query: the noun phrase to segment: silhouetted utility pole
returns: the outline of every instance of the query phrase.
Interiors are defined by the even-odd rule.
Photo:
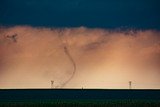
[[[132,81],[129,81],[129,89],[132,89]]]
[[[51,88],[54,88],[54,82],[55,81],[51,80]]]

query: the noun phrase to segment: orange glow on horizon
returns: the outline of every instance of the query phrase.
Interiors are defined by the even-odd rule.
[[[67,28],[62,30],[58,29],[42,28],[35,28],[27,26],[14,26],[16,27],[4,28],[0,28],[0,88],[50,88],[51,84],[50,81],[54,79],[54,86],[60,88],[108,88],[106,89],[116,88],[121,89],[128,88],[128,82],[131,81],[133,82],[133,88],[148,88],[152,89],[156,88],[160,88],[160,31],[147,30],[143,31],[139,30],[135,31],[117,31],[115,30],[111,31],[103,29],[90,29],[82,27],[78,28]],[[71,76],[73,72],[73,65],[72,63],[64,51],[64,45],[66,46],[71,56],[76,64],[76,70],[75,74],[72,79],[62,86]],[[15,38],[12,36],[16,34]]]

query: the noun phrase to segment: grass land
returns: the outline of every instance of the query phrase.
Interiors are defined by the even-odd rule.
[[[61,100],[30,100],[12,101],[14,100],[10,101],[6,101],[0,102],[0,107],[58,107],[56,106],[61,107],[160,107],[160,100],[139,100],[127,99],[119,100],[121,99],[115,100],[116,99],[110,100],[91,100],[87,99],[83,100],[85,99],[79,100],[81,99],[76,100],[70,99],[72,100],[67,99],[65,100],[59,99]]]
[[[102,89],[104,90],[98,89],[88,89],[84,90],[78,89],[0,89],[0,107],[160,107],[160,90],[122,90],[120,89],[114,90]]]

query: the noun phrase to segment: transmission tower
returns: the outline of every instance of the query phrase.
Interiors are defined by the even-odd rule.
[[[129,81],[129,89],[132,89],[132,81]]]
[[[54,82],[55,81],[51,80],[51,89],[55,88],[54,87]]]

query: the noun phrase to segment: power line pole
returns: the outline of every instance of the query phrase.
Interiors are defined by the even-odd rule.
[[[55,88],[54,87],[54,82],[55,81],[51,80],[51,89]]]
[[[129,89],[132,89],[132,81],[129,81]]]

